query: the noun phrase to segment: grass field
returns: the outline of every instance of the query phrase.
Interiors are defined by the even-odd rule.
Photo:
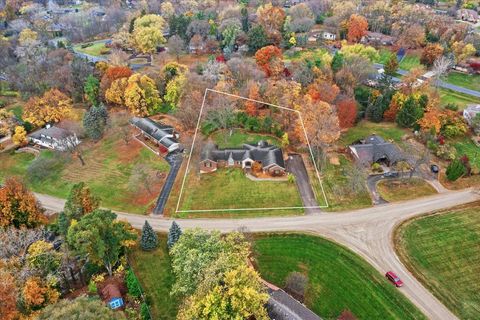
[[[207,174],[201,174],[196,172],[197,168],[193,167],[187,179],[184,190],[180,206],[180,210],[193,210],[256,208],[301,207],[302,203],[300,197],[296,184],[285,181],[253,181],[247,178],[244,173],[240,168],[224,169],[220,169],[215,172]],[[236,217],[276,215],[302,214],[303,209],[295,209],[293,210],[240,211],[229,213],[225,212],[187,213],[179,213],[178,216],[183,217],[215,217],[228,215],[228,217]]]
[[[74,49],[79,52],[94,56],[101,56],[102,54],[101,55],[102,50],[107,49],[104,42],[97,42],[95,43],[94,43],[90,46],[83,48],[82,49],[81,44],[77,45],[74,46]]]
[[[464,109],[468,104],[478,104],[480,103],[480,99],[473,96],[460,93],[451,90],[445,89],[439,89],[442,107],[450,103],[453,103],[458,105],[460,109]]]
[[[377,184],[377,190],[384,200],[391,202],[414,199],[420,197],[425,196],[432,195],[437,193],[435,189],[429,184],[422,179],[416,177],[409,179],[401,179],[397,180],[389,179],[380,180]]]
[[[460,157],[464,155],[467,155],[469,159],[471,164],[476,166],[480,169],[480,148],[477,146],[475,144],[468,136],[464,136],[454,142],[453,141],[453,145],[457,151],[457,156]]]
[[[308,285],[305,304],[324,319],[336,319],[343,310],[348,309],[359,319],[421,319],[425,318],[399,291],[371,266],[357,255],[345,248],[327,240],[317,237],[293,234],[285,235],[262,235],[254,242],[254,248],[256,263],[261,274],[264,279],[280,287],[284,287],[287,275],[292,272],[302,272],[308,276]]]
[[[420,59],[419,55],[415,54],[407,54],[399,63],[399,69],[409,71],[414,68],[419,67],[421,66]]]
[[[219,148],[233,148],[242,147],[244,143],[253,144],[257,143],[261,140],[264,140],[273,145],[280,146],[281,144],[278,138],[270,135],[265,135],[246,132],[238,129],[234,129],[231,135],[223,130],[214,132],[211,137],[215,144],[217,144]]]
[[[446,76],[445,80],[446,82],[459,86],[473,90],[480,91],[480,75],[470,75],[458,72],[451,72]]]
[[[323,210],[330,211],[337,211],[358,209],[372,206],[372,202],[365,183],[355,191],[349,187],[353,178],[350,174],[353,169],[353,163],[343,155],[338,155],[339,165],[328,163],[321,169],[321,176],[323,185],[328,202],[329,207]],[[318,181],[312,172],[311,177],[312,184],[316,191],[319,205],[324,205],[323,195]]]
[[[402,138],[405,134],[409,133],[409,131],[398,127],[395,123],[390,123],[384,122],[380,123],[376,123],[364,120],[360,122],[354,127],[350,128],[347,132],[343,133],[338,143],[339,145],[343,146],[347,146],[374,133],[381,136],[387,140],[392,140],[398,143],[401,142]]]
[[[404,224],[397,230],[396,235],[400,257],[408,267],[427,288],[461,319],[478,319],[480,312],[480,283],[477,278],[480,273],[480,203],[475,206],[458,209],[445,213],[412,220]]]
[[[166,240],[166,234],[159,234],[159,247],[155,250],[150,252],[146,252],[137,247],[129,256],[129,260],[132,267],[141,284],[149,302],[153,319],[175,320],[180,301],[169,295],[175,279],[172,272],[170,258],[167,249]]]
[[[131,183],[132,176],[141,170],[150,175],[160,172],[166,175],[169,169],[168,163],[154,154],[135,141],[131,141],[129,145],[125,145],[118,135],[113,134],[96,143],[84,141],[81,145],[86,166],[82,166],[77,158],[70,159],[66,154],[57,154],[51,151],[42,151],[41,157],[65,157],[65,163],[60,163],[53,168],[49,176],[45,180],[37,181],[29,181],[27,174],[27,168],[34,159],[32,154],[0,153],[0,179],[10,176],[17,176],[24,177],[30,188],[36,192],[43,193],[62,198],[66,198],[73,184],[82,181],[88,185],[96,196],[100,197],[102,206],[116,210],[137,213],[146,213],[156,199],[163,183],[162,179],[152,179],[151,194],[145,189],[141,181],[133,189]]]

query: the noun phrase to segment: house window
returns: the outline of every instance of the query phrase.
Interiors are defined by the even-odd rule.
[[[110,302],[110,305],[111,309],[116,309],[122,306],[123,304],[122,299],[118,298],[115,299]]]
[[[212,166],[211,162],[208,161],[204,163],[204,166],[208,168],[211,168]]]
[[[279,173],[279,170],[275,170],[274,173],[275,175],[279,175],[280,171]]]

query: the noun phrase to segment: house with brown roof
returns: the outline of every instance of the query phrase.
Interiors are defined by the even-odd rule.
[[[273,176],[281,176],[286,174],[286,168],[282,150],[275,146],[269,144],[265,141],[261,141],[256,144],[244,144],[242,148],[232,148],[220,149],[216,146],[208,145],[203,149],[200,164],[200,173],[210,173],[215,171],[219,168],[240,168],[247,171],[252,169],[255,165],[259,165],[264,173]]]
[[[396,40],[394,37],[377,32],[367,31],[365,35],[362,38],[360,42],[364,44],[368,44],[376,46],[380,45],[387,46],[393,45]]]
[[[477,23],[479,20],[479,15],[475,10],[467,9],[458,9],[456,13],[457,19],[473,23]]]

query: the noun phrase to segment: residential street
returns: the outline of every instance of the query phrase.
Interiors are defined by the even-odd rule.
[[[322,213],[305,216],[274,218],[224,219],[204,219],[176,220],[182,228],[202,227],[208,229],[216,229],[228,232],[243,226],[254,232],[267,231],[299,231],[317,234],[342,244],[360,255],[370,263],[382,274],[389,270],[394,271],[404,282],[405,286],[399,289],[416,305],[422,310],[429,319],[457,319],[454,315],[412,276],[400,261],[395,252],[392,238],[395,227],[407,219],[434,211],[471,202],[480,199],[479,195],[468,189],[459,191],[450,191],[440,194],[415,200],[377,206],[360,210],[337,213]],[[118,218],[127,221],[137,228],[141,228],[146,218],[155,230],[167,232],[171,224],[171,219],[149,217],[125,213],[118,213]],[[45,208],[54,211],[59,211],[63,209],[64,200],[40,194],[35,194]]]

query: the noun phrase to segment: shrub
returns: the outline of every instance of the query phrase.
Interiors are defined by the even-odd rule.
[[[303,300],[308,283],[308,279],[307,276],[299,272],[292,272],[287,276],[285,288],[289,293],[291,293],[295,296]]]
[[[296,182],[296,178],[293,174],[289,173],[287,177],[288,177],[288,182],[293,184],[294,183]]]
[[[454,159],[456,154],[456,150],[453,146],[446,144],[442,145],[439,145],[435,152],[435,155],[442,159],[447,160],[452,160]]]
[[[446,173],[447,179],[450,181],[455,181],[462,176],[466,174],[467,170],[464,165],[460,160],[456,159],[451,162],[447,168]]]
[[[125,280],[129,294],[135,298],[139,298],[141,295],[141,289],[138,280],[135,275],[131,269],[128,269],[125,276]]]
[[[91,279],[88,285],[88,293],[91,294],[96,294],[97,292],[97,287],[96,283],[92,280]]]
[[[6,106],[6,101],[2,100],[0,100],[0,108],[2,108]]]
[[[372,171],[375,172],[382,172],[383,170],[380,164],[378,163],[373,163],[371,166]]]
[[[458,111],[459,109],[458,105],[454,103],[448,103],[445,107],[445,109],[453,111]]]

